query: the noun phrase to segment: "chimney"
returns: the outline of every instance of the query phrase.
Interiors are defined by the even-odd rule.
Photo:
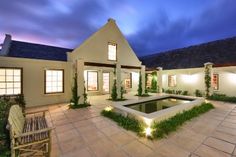
[[[117,22],[112,18],[110,18],[106,21],[111,22],[115,22],[113,23]]]
[[[2,56],[6,56],[8,54],[11,42],[11,35],[9,34],[5,34],[5,38],[3,42],[3,44],[1,44],[2,48],[0,52],[1,57]]]

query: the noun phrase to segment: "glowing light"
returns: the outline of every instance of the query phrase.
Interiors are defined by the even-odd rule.
[[[147,125],[149,128],[151,126],[152,120],[153,119],[149,119],[144,117],[144,121]]]
[[[205,103],[209,103],[209,101],[205,99]]]
[[[148,128],[145,128],[145,133],[147,137],[150,136],[151,136],[152,130],[150,127],[146,127]]]
[[[107,108],[106,106],[104,110],[106,111],[110,111],[114,108],[110,106],[107,106]]]

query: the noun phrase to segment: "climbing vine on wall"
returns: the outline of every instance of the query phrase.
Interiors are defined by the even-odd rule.
[[[205,68],[205,84],[206,92],[205,90],[206,94],[206,97],[209,97],[210,96],[210,92],[211,80],[210,68],[209,65],[206,65]]]

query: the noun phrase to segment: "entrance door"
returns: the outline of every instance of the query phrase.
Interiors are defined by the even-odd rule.
[[[108,73],[103,73],[103,92],[105,93],[109,93],[110,91],[110,74]]]

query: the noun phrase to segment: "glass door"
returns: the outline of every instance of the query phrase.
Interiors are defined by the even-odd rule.
[[[105,93],[109,93],[110,91],[110,75],[107,71],[106,73],[103,73],[103,92]]]

